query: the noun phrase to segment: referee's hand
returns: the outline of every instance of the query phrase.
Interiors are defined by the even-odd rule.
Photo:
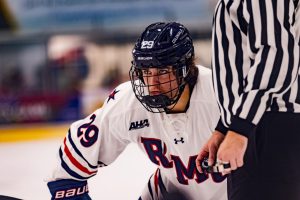
[[[220,145],[224,138],[224,135],[220,132],[215,130],[210,138],[202,148],[199,153],[196,159],[196,165],[197,169],[200,173],[204,173],[201,167],[201,162],[205,159],[203,158],[208,158],[208,165],[211,166],[213,165],[216,159],[217,152]]]
[[[243,162],[244,156],[247,146],[248,142],[248,138],[242,135],[232,131],[228,131],[224,140],[220,146],[217,153],[217,159],[223,162],[230,163],[231,168],[225,171],[229,174],[232,170],[236,170],[238,167],[242,167],[244,163]]]

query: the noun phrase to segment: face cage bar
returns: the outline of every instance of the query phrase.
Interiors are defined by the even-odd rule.
[[[184,80],[186,73],[187,75],[185,66],[179,67],[168,72],[169,80],[164,82],[159,82],[159,84],[147,85],[145,83],[144,78],[147,78],[155,76],[159,79],[159,77],[167,74],[159,75],[160,74],[155,75],[145,76],[142,71],[144,69],[149,69],[149,67],[142,68],[138,68],[133,65],[132,66],[129,73],[132,85],[133,90],[137,98],[146,109],[151,112],[156,113],[166,112],[172,110],[177,103],[183,91],[184,87],[186,83]],[[159,89],[162,84],[170,84],[170,90],[164,92],[158,95],[151,96],[149,91],[149,87],[154,86],[158,86]],[[172,88],[171,84],[176,80],[177,87]],[[174,79],[171,79],[171,73],[174,73],[175,77]],[[167,94],[171,94],[171,97],[168,97]],[[172,93],[175,91],[174,96]],[[162,69],[160,68],[154,68],[157,69]]]

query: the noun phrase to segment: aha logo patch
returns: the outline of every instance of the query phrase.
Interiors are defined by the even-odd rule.
[[[149,123],[148,119],[144,119],[144,120],[137,121],[135,122],[131,122],[130,125],[129,131],[131,130],[140,129],[145,127],[149,127],[150,124]]]

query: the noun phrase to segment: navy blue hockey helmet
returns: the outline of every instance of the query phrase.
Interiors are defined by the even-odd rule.
[[[169,22],[167,23],[161,22],[151,24],[147,27],[136,42],[132,52],[133,59],[131,68],[129,73],[134,93],[138,99],[148,111],[155,112],[163,112],[171,109],[171,105],[175,106],[179,99],[187,82],[185,79],[189,72],[189,67],[188,63],[192,61],[194,57],[194,49],[192,39],[188,30],[181,24],[174,22]],[[176,81],[178,86],[177,88],[171,88],[170,91],[156,95],[150,95],[149,90],[150,85],[147,85],[145,81],[145,75],[143,74],[143,70],[151,68],[164,68],[172,66],[172,71],[169,73],[173,73],[176,75],[176,79],[170,81],[170,85],[172,81]]]

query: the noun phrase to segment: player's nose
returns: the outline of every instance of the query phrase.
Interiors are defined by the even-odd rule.
[[[160,94],[160,81],[157,71],[157,69],[151,69],[151,76],[147,77],[148,81],[147,79],[148,82],[150,95],[156,95]]]

